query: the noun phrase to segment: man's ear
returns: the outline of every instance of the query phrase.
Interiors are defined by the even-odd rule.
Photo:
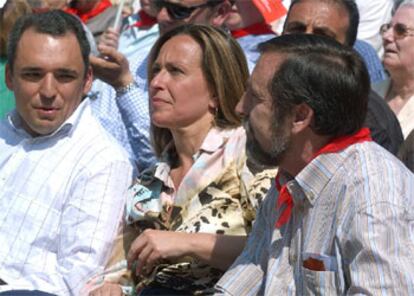
[[[7,62],[5,69],[5,80],[7,88],[11,91],[13,91],[13,77],[12,72],[8,63]]]
[[[224,0],[223,3],[219,4],[215,10],[211,20],[211,25],[215,27],[222,27],[225,22],[229,16],[231,11],[231,6],[232,6],[229,0]]]
[[[314,112],[312,108],[307,104],[306,103],[302,103],[300,104],[295,106],[293,111],[292,118],[292,133],[295,134],[302,132],[302,131],[311,126],[314,119]]]
[[[83,94],[86,95],[88,94],[91,88],[93,80],[93,71],[91,66],[89,66],[85,75],[84,83]]]

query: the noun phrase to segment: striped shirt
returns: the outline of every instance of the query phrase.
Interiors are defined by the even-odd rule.
[[[15,111],[8,118],[0,123],[0,278],[9,285],[0,285],[0,291],[7,289],[36,289],[60,295],[79,295],[79,291],[88,277],[105,266],[122,215],[126,191],[132,180],[132,167],[126,154],[104,130],[92,115],[89,104],[89,100],[85,100],[60,128],[50,135],[33,138],[22,129],[20,119]]]
[[[288,190],[294,199],[294,206],[289,222],[278,229],[275,224],[284,208],[276,209],[278,194],[274,184],[262,205],[245,249],[239,257],[217,285],[217,295],[331,295],[354,294],[389,295],[414,295],[414,175],[389,153],[372,141],[353,145],[340,152],[320,155],[310,163],[293,179],[285,180]],[[304,264],[311,262],[319,264]]]

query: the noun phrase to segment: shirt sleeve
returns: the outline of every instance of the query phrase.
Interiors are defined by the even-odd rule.
[[[153,166],[156,162],[156,161],[150,142],[150,120],[148,98],[147,91],[144,86],[135,84],[127,92],[117,95],[116,101],[128,134],[129,141],[133,152],[137,161],[138,170],[141,172],[146,168]]]
[[[388,182],[377,182],[364,188],[363,193],[354,192],[357,197],[364,200],[364,205],[355,210],[355,214],[349,225],[346,238],[342,243],[341,248],[345,255],[343,262],[346,279],[348,286],[347,294],[398,295],[412,295],[414,291],[414,242],[414,224],[413,197],[408,195],[413,192],[412,188],[403,188],[397,189],[391,178],[384,177]],[[377,195],[375,202],[368,196]],[[386,168],[383,173],[387,174]]]
[[[132,167],[130,163],[125,161],[104,161],[96,159],[94,164],[85,171],[73,186],[73,192],[64,206],[60,230],[61,234],[57,252],[57,260],[58,264],[57,273],[49,281],[58,283],[58,286],[63,287],[70,291],[70,295],[77,295],[87,279],[97,272],[103,270],[106,263],[122,217],[124,206],[125,193],[132,180]],[[60,290],[59,295],[63,294]]]

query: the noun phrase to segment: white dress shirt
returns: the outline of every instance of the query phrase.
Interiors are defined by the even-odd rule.
[[[106,263],[121,217],[124,205],[125,192],[132,180],[132,167],[126,153],[104,129],[92,115],[89,101],[87,98],[59,129],[50,135],[33,138],[22,129],[20,119],[15,111],[9,114],[8,118],[0,123],[0,278],[9,285],[0,287],[0,291],[15,289],[35,289],[60,295],[78,295],[85,281],[93,274],[102,269]]]

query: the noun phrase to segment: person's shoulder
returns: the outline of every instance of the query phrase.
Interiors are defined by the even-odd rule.
[[[85,109],[81,116],[82,117],[75,131],[76,135],[72,141],[76,141],[81,138],[88,142],[90,147],[89,152],[94,153],[102,157],[104,157],[114,161],[128,161],[128,155],[124,148],[120,145],[116,139],[102,126],[98,119],[92,113],[91,107],[88,102],[88,106],[85,106]]]
[[[406,169],[398,159],[392,154],[384,148],[378,144],[372,141],[365,142],[353,145],[345,151],[345,159],[343,165],[344,167],[348,168],[350,172],[355,172],[361,170],[372,173],[375,171],[381,172],[385,166],[391,167],[396,170],[404,170]],[[358,164],[358,167],[355,166]]]
[[[414,176],[402,162],[382,147],[373,142],[366,142],[353,146],[342,166],[343,172],[340,177],[342,183],[348,188],[365,196],[372,196],[371,202],[388,202],[392,199],[403,199],[409,196],[414,197],[413,193]]]
[[[14,129],[10,123],[9,118],[5,117],[6,118],[1,118],[0,121],[0,143],[7,143],[8,146],[12,146],[15,144],[15,140],[19,141],[20,140],[16,138],[19,138]]]
[[[6,118],[2,118],[1,120],[0,118],[0,141],[3,141],[7,136],[10,132],[10,129],[8,125],[7,120]]]

